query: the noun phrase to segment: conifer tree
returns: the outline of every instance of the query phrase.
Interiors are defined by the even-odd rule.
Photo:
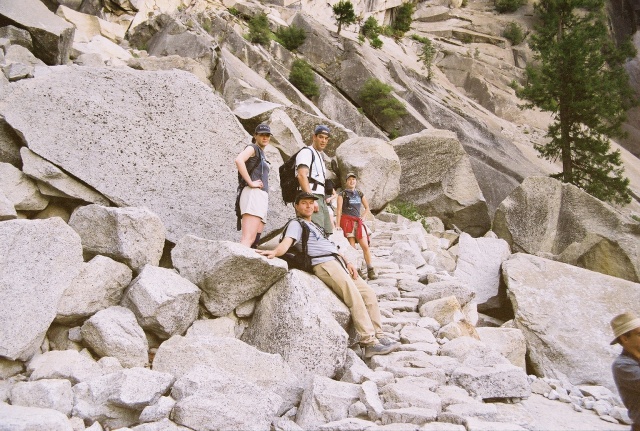
[[[348,0],[341,0],[332,7],[335,19],[338,24],[338,29],[337,33],[339,34],[343,25],[348,25],[352,24],[356,22],[356,16],[354,10],[353,4]]]
[[[635,50],[630,42],[616,46],[608,32],[604,12],[604,0],[540,0],[535,6],[535,12],[540,23],[529,44],[535,53],[536,64],[527,67],[527,83],[517,94],[529,102],[524,107],[535,107],[553,114],[554,122],[549,126],[547,136],[550,142],[535,147],[543,158],[554,161],[562,160],[562,171],[552,177],[575,185],[601,200],[618,203],[630,203],[629,179],[625,178],[619,151],[611,152],[609,138],[623,135],[621,126],[625,118],[625,111],[637,102],[623,66],[626,59],[635,55]]]

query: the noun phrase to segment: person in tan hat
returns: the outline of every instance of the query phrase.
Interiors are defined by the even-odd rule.
[[[611,321],[611,326],[615,337],[611,343],[612,345],[618,343],[622,345],[623,349],[621,353],[615,360],[612,365],[612,369],[614,380],[621,398],[624,404],[628,410],[629,416],[633,423],[631,431],[640,431],[640,318],[631,313],[627,312],[614,317]]]

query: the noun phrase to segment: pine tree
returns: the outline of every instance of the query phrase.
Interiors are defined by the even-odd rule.
[[[530,46],[534,50],[536,63],[527,67],[527,84],[518,91],[518,95],[528,101],[525,107],[535,107],[553,114],[554,122],[549,126],[547,136],[550,140],[547,144],[535,146],[543,158],[554,161],[562,160],[562,171],[552,177],[575,185],[601,200],[618,203],[630,203],[629,179],[625,178],[619,151],[610,152],[609,138],[623,135],[621,126],[625,118],[625,111],[636,102],[623,65],[626,59],[635,55],[635,50],[630,42],[617,46],[608,33],[604,13],[604,0],[540,0],[535,6],[535,13],[541,24],[536,29],[536,33],[531,37]]]
[[[353,4],[348,0],[341,0],[332,7],[334,15],[334,17],[338,24],[338,29],[337,33],[339,34],[343,25],[348,25],[352,24],[356,22],[356,16],[354,10]]]

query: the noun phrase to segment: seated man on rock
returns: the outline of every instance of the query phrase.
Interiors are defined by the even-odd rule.
[[[400,344],[384,336],[381,325],[381,317],[376,295],[372,288],[360,277],[354,264],[345,260],[343,256],[339,254],[336,245],[326,238],[324,230],[310,220],[314,210],[314,203],[319,198],[310,193],[301,192],[295,197],[294,206],[297,216],[309,227],[308,254],[311,258],[312,269],[314,273],[338,295],[349,308],[355,329],[358,335],[360,344],[364,349],[364,357],[369,358],[375,355],[387,354],[398,349]],[[292,245],[301,250],[302,227],[300,223],[290,222],[284,234],[282,240],[274,250],[262,250],[257,252],[270,259],[284,255]]]

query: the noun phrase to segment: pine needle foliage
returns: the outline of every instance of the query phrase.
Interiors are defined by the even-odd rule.
[[[281,27],[276,31],[275,35],[279,43],[280,43],[286,48],[290,51],[293,51],[303,44],[306,39],[306,33],[304,29],[295,25],[292,25],[288,27]]]
[[[319,95],[319,90],[318,86],[315,82],[314,74],[312,68],[305,60],[298,59],[293,62],[289,76],[289,81],[307,97],[311,98]]]
[[[419,59],[423,62],[423,67],[427,69],[427,79],[431,81],[433,74],[432,69],[433,61],[437,52],[430,39],[414,34],[411,38],[421,43],[422,43],[422,49],[418,55]]]
[[[269,45],[271,38],[271,32],[269,28],[269,22],[267,16],[263,13],[259,13],[250,19],[248,24],[249,28],[248,38],[250,42],[259,44],[264,45]]]
[[[535,13],[541,24],[536,29],[536,33],[530,36],[530,45],[535,53],[535,64],[527,67],[527,81],[524,87],[518,90],[517,94],[528,102],[525,107],[534,107],[552,113],[554,120],[547,130],[548,143],[535,147],[542,157],[548,160],[562,162],[562,171],[552,176],[566,183],[574,184],[600,200],[622,204],[630,202],[629,180],[623,176],[624,171],[619,151],[610,151],[609,137],[623,136],[621,126],[625,119],[625,111],[638,102],[628,82],[628,76],[623,67],[625,60],[635,55],[635,50],[629,42],[617,46],[608,33],[604,11],[604,0],[541,0],[535,6]]]
[[[339,2],[332,6],[334,17],[338,25],[338,29],[337,33],[339,34],[341,30],[343,25],[347,26],[356,22],[356,16],[354,10],[353,4],[348,0],[340,0]]]
[[[414,11],[415,7],[413,3],[407,2],[398,7],[395,18],[392,25],[393,29],[403,34],[410,30],[410,28],[412,21],[412,15]]]
[[[370,78],[365,83],[361,89],[359,94],[363,104],[363,109],[367,116],[379,124],[391,124],[406,114],[406,109],[403,103],[391,95],[392,87],[382,82],[376,78]]]

